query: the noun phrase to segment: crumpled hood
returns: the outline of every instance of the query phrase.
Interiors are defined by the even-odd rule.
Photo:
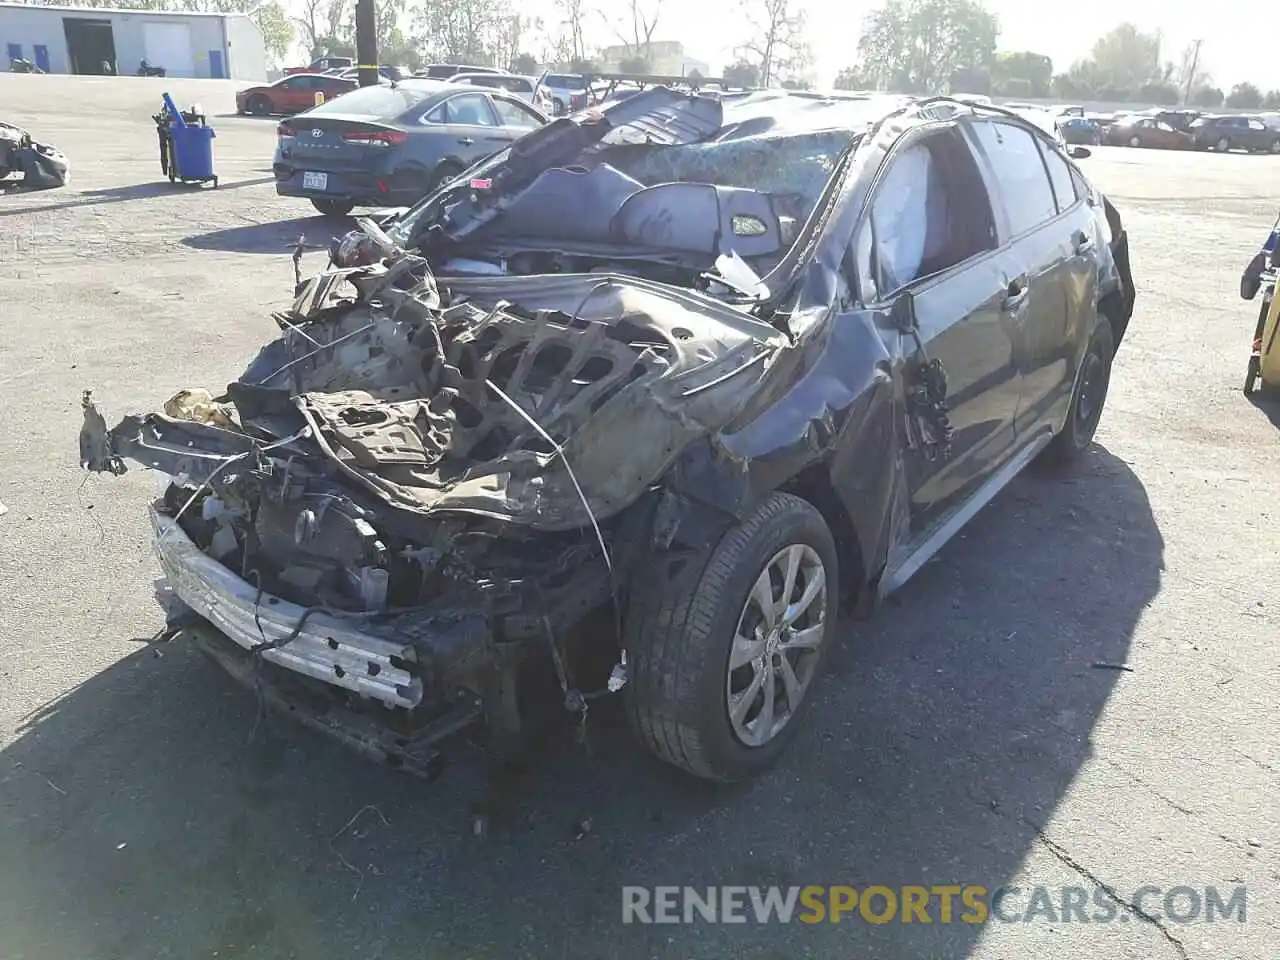
[[[692,441],[725,425],[744,404],[787,337],[774,329],[700,295],[630,278],[578,275],[451,280],[443,295],[421,259],[410,256],[390,266],[330,271],[305,283],[290,314],[277,316],[284,334],[266,347],[220,401],[240,426],[233,428],[157,414],[130,418],[105,434],[97,411],[87,407],[81,459],[92,469],[112,469],[126,457],[200,482],[229,457],[263,457],[267,444],[281,444],[268,455],[282,463],[304,450],[394,508],[426,514],[452,510],[487,515],[545,531],[587,526],[583,498],[600,520],[634,502]],[[302,439],[280,443],[300,431]]]

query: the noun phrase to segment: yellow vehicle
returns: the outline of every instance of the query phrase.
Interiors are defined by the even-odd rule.
[[[1280,218],[1278,218],[1265,244],[1247,266],[1241,279],[1241,297],[1252,301],[1259,291],[1263,293],[1243,390],[1247,394],[1252,393],[1259,380],[1266,389],[1280,391],[1280,297],[1276,296],[1278,270],[1280,263]]]

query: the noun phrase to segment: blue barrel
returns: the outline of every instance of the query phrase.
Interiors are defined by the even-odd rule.
[[[214,130],[207,126],[172,126],[170,133],[173,143],[173,152],[176,165],[178,178],[183,180],[206,181],[214,178],[213,149]]]

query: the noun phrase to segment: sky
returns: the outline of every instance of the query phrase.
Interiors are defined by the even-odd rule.
[[[1074,0],[1062,3],[1043,0],[986,0],[986,6],[1001,22],[1000,50],[1033,50],[1051,56],[1057,73],[1066,70],[1072,62],[1086,55],[1095,39],[1126,20],[1146,31],[1160,30],[1164,38],[1163,57],[1176,63],[1190,41],[1203,40],[1201,58],[1216,84],[1225,87],[1247,80],[1264,87],[1280,89],[1280,39],[1273,31],[1277,22],[1275,5],[1257,0],[1224,0],[1194,5],[1186,0]],[[800,0],[806,8],[818,82],[825,84],[853,60],[862,20],[879,0],[854,5],[845,0]],[[731,58],[735,38],[725,21],[724,6],[699,0],[664,0],[660,24],[654,39],[681,39],[691,55],[720,67]],[[610,0],[622,8],[624,0]]]
[[[1277,21],[1273,5],[1259,0],[1222,0],[1196,5],[1184,0],[985,0],[986,7],[997,15],[1001,25],[1000,50],[1032,50],[1052,57],[1056,73],[1066,71],[1075,60],[1085,57],[1096,39],[1121,23],[1129,21],[1145,31],[1160,31],[1164,39],[1162,58],[1178,64],[1183,50],[1196,39],[1202,40],[1201,64],[1223,90],[1247,80],[1265,89],[1280,89],[1280,45],[1273,30]],[[655,40],[682,40],[689,55],[717,69],[732,61],[734,49],[743,39],[738,3],[758,4],[760,0],[663,0]],[[863,18],[883,0],[852,4],[845,0],[799,0],[807,14],[816,83],[827,86],[840,69],[853,62]],[[601,47],[619,41],[598,14],[588,19],[587,44]],[[554,0],[517,0],[517,7],[526,15],[543,16],[548,24],[555,23]],[[624,16],[628,0],[601,0],[600,4]]]

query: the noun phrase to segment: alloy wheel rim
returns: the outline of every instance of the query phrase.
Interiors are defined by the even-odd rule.
[[[793,544],[778,551],[764,567],[752,587],[738,619],[728,661],[726,681],[726,709],[734,736],[747,747],[763,747],[777,737],[799,710],[813,678],[826,630],[827,584],[825,565],[816,551],[806,544]]]

